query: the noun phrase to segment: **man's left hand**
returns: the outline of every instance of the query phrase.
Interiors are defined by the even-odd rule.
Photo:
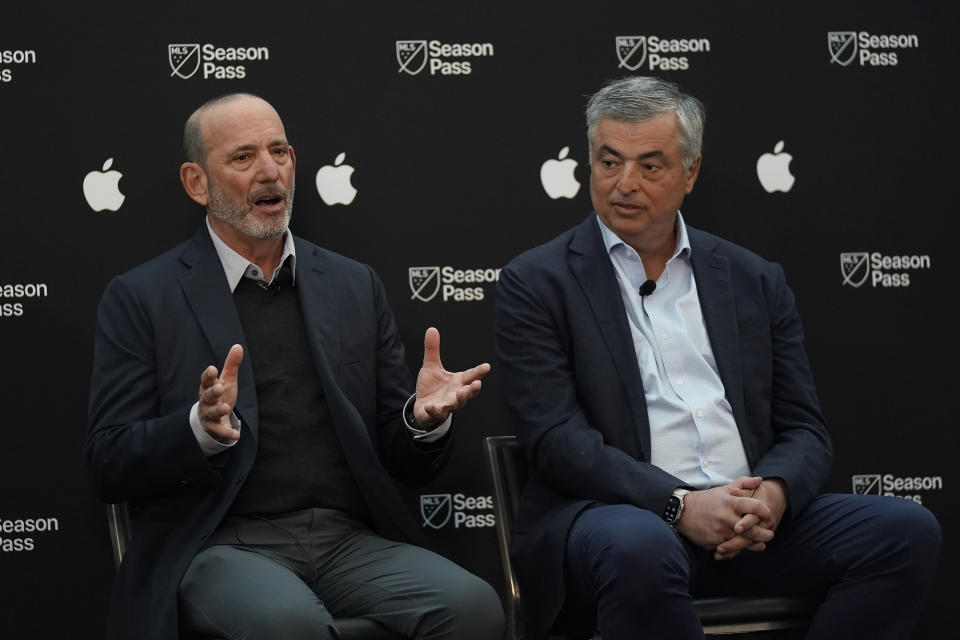
[[[439,331],[432,327],[426,330],[424,341],[424,353],[423,364],[418,374],[416,386],[416,398],[413,409],[414,417],[421,428],[429,430],[444,420],[452,412],[462,407],[480,392],[482,379],[492,368],[487,362],[461,372],[449,372],[443,368],[439,353]]]
[[[786,489],[784,482],[778,478],[767,478],[753,492],[752,497],[762,502],[770,509],[771,517],[763,520],[751,513],[746,514],[735,524],[734,529],[737,535],[719,545],[715,552],[715,559],[720,560],[731,559],[744,549],[752,551],[764,551],[765,543],[754,538],[751,533],[755,526],[768,531],[774,531],[780,523],[787,506]]]

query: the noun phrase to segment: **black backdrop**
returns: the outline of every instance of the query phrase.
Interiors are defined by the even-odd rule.
[[[678,82],[708,105],[702,178],[683,208],[688,222],[730,238],[783,265],[798,297],[821,397],[835,440],[837,458],[831,491],[887,492],[922,501],[944,525],[945,549],[940,576],[916,638],[949,637],[948,612],[957,576],[955,514],[949,507],[958,445],[951,401],[957,377],[955,258],[950,254],[956,160],[957,7],[948,2],[861,2],[773,3],[697,0],[675,4],[640,2],[447,2],[267,4],[240,1],[227,4],[86,2],[54,10],[41,3],[5,5],[0,26],[0,112],[3,122],[0,359],[4,411],[0,472],[0,637],[100,637],[113,575],[104,511],[86,484],[81,457],[95,304],[108,279],[179,242],[199,224],[202,212],[183,195],[177,176],[181,123],[193,108],[213,95],[240,90],[262,94],[279,109],[299,160],[299,188],[292,229],[310,240],[372,264],[385,282],[414,366],[425,326],[439,326],[445,363],[457,369],[492,357],[493,273],[511,257],[580,221],[590,211],[583,117],[584,98],[609,78],[651,72]],[[454,457],[440,480],[408,497],[423,523],[440,550],[502,589],[492,529],[491,491],[481,456],[481,437],[510,433],[495,369],[480,398],[458,416]],[[358,195],[349,205],[323,203],[315,175],[344,152]],[[110,158],[125,198],[117,211],[93,211],[81,185]],[[548,198],[539,169],[568,146],[579,188],[574,198]],[[789,191],[766,192],[757,177],[757,160],[781,141],[796,180]]]

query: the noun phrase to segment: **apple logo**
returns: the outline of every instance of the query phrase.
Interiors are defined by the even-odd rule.
[[[781,153],[784,147],[784,141],[780,140],[774,147],[774,153],[765,153],[758,159],[756,167],[758,179],[765,190],[769,193],[776,191],[789,192],[796,178],[789,172],[789,165],[793,157],[787,153]]]
[[[345,152],[341,152],[336,158],[334,165],[326,165],[320,168],[316,176],[316,187],[324,203],[328,205],[340,204],[347,205],[351,204],[357,194],[357,190],[351,185],[351,176],[354,171],[354,167],[342,164],[346,156]]]
[[[557,160],[549,159],[542,164],[540,171],[541,183],[548,196],[553,199],[563,198],[573,198],[578,193],[580,186],[574,175],[574,170],[578,163],[574,159],[567,158],[570,148],[565,146],[560,151]]]
[[[109,170],[113,163],[113,157],[106,159],[101,171],[91,171],[85,176],[82,186],[85,199],[93,211],[97,212],[105,210],[116,211],[120,208],[126,196],[120,192],[118,184],[123,175],[117,170]]]

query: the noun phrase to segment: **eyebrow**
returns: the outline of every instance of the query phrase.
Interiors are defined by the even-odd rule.
[[[239,152],[243,151],[256,150],[257,145],[250,143],[240,145],[230,150],[230,155],[233,155]],[[284,139],[275,139],[267,144],[267,148],[272,148],[280,146],[288,147],[289,143]]]
[[[665,158],[666,154],[660,150],[655,150],[641,154],[637,157],[638,161],[655,157]],[[623,154],[608,145],[602,145],[598,149],[598,153],[608,153],[617,157],[618,158],[624,158]]]

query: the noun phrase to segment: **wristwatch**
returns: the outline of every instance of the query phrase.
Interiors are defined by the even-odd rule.
[[[684,497],[691,492],[689,489],[677,488],[673,492],[668,501],[667,505],[663,514],[663,518],[670,527],[675,527],[682,514],[684,506]]]

